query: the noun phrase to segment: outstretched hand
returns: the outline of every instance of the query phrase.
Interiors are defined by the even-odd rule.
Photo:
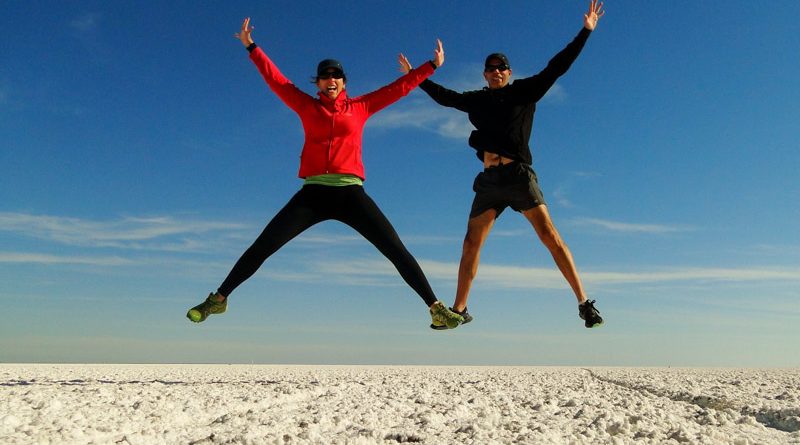
[[[444,62],[445,57],[442,43],[440,39],[437,39],[437,46],[434,52],[434,56],[433,63],[438,67],[440,67]]]
[[[589,10],[584,16],[584,27],[592,32],[595,29],[600,18],[604,15],[605,11],[603,9],[603,2],[596,0],[591,0]]]
[[[407,74],[412,68],[412,66],[409,61],[404,54],[400,53],[398,57],[399,69],[403,74]]]
[[[255,42],[253,40],[251,35],[253,28],[249,26],[250,18],[249,17],[244,19],[241,29],[239,33],[234,34],[234,37],[240,40],[245,47],[247,47]]]
[[[442,43],[440,39],[437,39],[437,45],[434,51],[434,57],[432,61],[437,67],[441,66],[444,62],[444,52]],[[412,70],[412,65],[403,53],[400,53],[398,57],[399,69],[401,72],[405,74]]]

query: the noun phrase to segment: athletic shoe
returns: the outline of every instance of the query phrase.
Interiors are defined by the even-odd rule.
[[[588,300],[583,303],[579,305],[579,315],[581,319],[585,320],[585,327],[588,328],[598,327],[603,324],[603,320],[598,311],[594,306],[595,300]]]
[[[218,300],[223,297],[217,293],[210,293],[206,300],[202,303],[192,308],[188,311],[186,316],[193,322],[198,323],[204,321],[210,314],[221,314],[225,312],[227,307],[227,298],[222,299],[222,301]]]
[[[462,324],[465,324],[470,322],[474,319],[473,318],[468,312],[466,306],[463,311],[460,312],[451,307],[450,309],[455,313],[462,316],[464,320]]]
[[[473,320],[473,318],[468,312],[466,307],[462,312],[457,311],[451,307],[450,310],[454,313],[462,316],[464,320],[461,324],[466,324]],[[430,326],[431,329],[439,330],[443,330],[450,329],[445,325],[437,325],[433,323]]]
[[[441,301],[437,301],[430,307],[430,311],[432,322],[430,326],[433,329],[439,330],[454,329],[464,322],[464,318],[460,315],[450,310]]]

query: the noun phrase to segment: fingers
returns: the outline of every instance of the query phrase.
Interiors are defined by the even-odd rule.
[[[605,12],[603,9],[604,3],[599,0],[591,0],[589,10],[584,16],[585,20],[592,23],[592,25],[595,25],[599,19],[603,16]]]
[[[401,64],[407,73],[409,71],[413,68],[408,58],[405,55],[401,54]]]
[[[402,52],[398,56],[398,60],[400,71],[404,73],[408,73],[411,69],[411,67],[410,63],[406,57]]]
[[[239,33],[234,34],[234,37],[240,40],[243,45],[247,46],[253,42],[250,36],[253,29],[250,25],[250,16],[244,19]]]
[[[443,47],[441,40],[437,38],[437,47],[435,53],[435,63],[437,67],[442,65],[444,62],[445,57]]]

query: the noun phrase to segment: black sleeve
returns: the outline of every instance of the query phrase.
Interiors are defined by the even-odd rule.
[[[441,105],[458,109],[462,111],[467,111],[467,98],[465,94],[456,92],[448,89],[428,79],[427,79],[418,86],[424,91],[435,101]]]
[[[514,83],[515,88],[520,88],[523,95],[527,96],[528,99],[534,102],[542,98],[553,85],[559,77],[566,73],[572,64],[577,58],[589,37],[591,31],[583,27],[575,38],[562,50],[551,59],[543,70],[534,76],[519,80]]]

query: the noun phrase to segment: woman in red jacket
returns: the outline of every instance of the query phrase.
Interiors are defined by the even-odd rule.
[[[445,61],[441,42],[437,40],[434,59],[409,72],[392,83],[366,95],[350,98],[346,92],[346,77],[342,66],[337,60],[327,59],[318,64],[316,84],[319,91],[316,98],[303,92],[284,76],[250,36],[252,31],[248,18],[243,21],[241,31],[235,35],[249,51],[250,57],[273,92],[300,117],[305,134],[298,176],[304,179],[304,185],[275,216],[252,245],[241,257],[216,292],[210,294],[204,302],[189,310],[187,317],[194,322],[202,322],[211,314],[225,313],[228,297],[234,289],[254,274],[267,258],[300,233],[319,222],[334,219],[351,226],[375,246],[396,268],[408,285],[412,287],[428,305],[433,325],[455,329],[464,319],[452,312],[436,298],[418,263],[405,247],[393,227],[374,202],[365,192],[362,185],[365,178],[361,147],[363,128],[369,117],[407,94],[428,77]]]

